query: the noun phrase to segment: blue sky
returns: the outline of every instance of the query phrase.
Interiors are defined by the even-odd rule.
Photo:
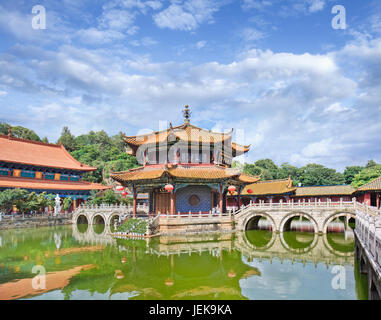
[[[364,164],[371,158],[381,163],[381,1],[291,0],[248,0],[234,1],[190,0],[158,1],[122,0],[100,1],[89,0],[37,1],[2,0],[0,7],[0,120],[27,127],[55,142],[66,124],[75,135],[103,129],[111,135],[123,131],[128,135],[159,129],[159,121],[167,120],[175,125],[182,122],[181,109],[188,103],[192,111],[191,123],[218,131],[236,129],[242,134],[235,139],[252,147],[245,161],[271,157],[277,164],[288,162],[299,166],[313,162],[343,170],[346,165]],[[332,7],[339,4],[346,8],[346,29],[332,29]],[[46,10],[46,30],[32,29],[33,5],[42,5]]]

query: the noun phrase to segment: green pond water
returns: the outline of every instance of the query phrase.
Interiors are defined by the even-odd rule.
[[[367,278],[359,273],[358,264],[354,257],[354,239],[343,234],[315,235],[311,233],[289,232],[279,234],[263,230],[254,230],[240,233],[182,237],[159,237],[148,240],[134,240],[116,239],[106,235],[102,225],[91,226],[81,225],[0,231],[0,299],[167,299],[171,300],[192,299],[246,299],[251,300],[274,299],[367,299]],[[41,271],[33,270],[34,266],[42,266],[46,272],[45,280],[37,281]],[[335,285],[340,274],[340,286]]]

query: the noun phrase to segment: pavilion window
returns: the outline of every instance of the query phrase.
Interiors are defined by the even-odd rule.
[[[10,171],[10,169],[6,168],[0,168],[0,175],[3,175],[8,176]]]
[[[22,170],[21,171],[21,175],[19,176],[26,178],[35,178],[35,173],[34,171]]]
[[[54,173],[46,173],[44,174],[45,178],[45,179],[50,180],[54,180]]]
[[[61,174],[60,176],[60,180],[63,181],[69,181],[69,175],[65,175]]]

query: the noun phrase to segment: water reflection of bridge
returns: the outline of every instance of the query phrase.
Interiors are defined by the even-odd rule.
[[[242,253],[249,261],[255,259],[266,259],[271,260],[275,258],[279,259],[281,262],[286,261],[296,262],[306,264],[307,262],[316,264],[323,263],[327,265],[327,267],[331,264],[349,264],[353,265],[354,261],[353,238],[345,239],[343,234],[332,233],[328,234],[320,235],[312,233],[302,233],[290,232],[278,233],[266,231],[249,231],[245,232],[240,232],[215,235],[183,236],[171,236],[155,238],[148,240],[139,240],[142,241],[147,241],[147,253],[159,256],[181,255],[186,254],[190,255],[195,253],[200,255],[205,251],[214,256],[219,256],[222,251],[229,251],[236,250]],[[117,240],[106,233],[97,234],[94,230],[93,226],[89,226],[85,232],[80,232],[76,224],[73,224],[73,235],[76,240],[82,243],[87,243],[95,245],[108,245],[113,246],[117,244]]]
[[[97,245],[109,245],[113,246],[116,245],[116,239],[109,235],[107,228],[105,227],[101,233],[97,233],[95,229],[96,225],[77,225],[76,223],[72,223],[73,236],[78,242],[83,243]]]

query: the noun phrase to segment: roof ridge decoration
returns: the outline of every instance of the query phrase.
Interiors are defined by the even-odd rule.
[[[185,107],[183,111],[184,119],[184,124],[189,123],[190,123],[190,120],[191,112],[188,105],[185,105]]]

